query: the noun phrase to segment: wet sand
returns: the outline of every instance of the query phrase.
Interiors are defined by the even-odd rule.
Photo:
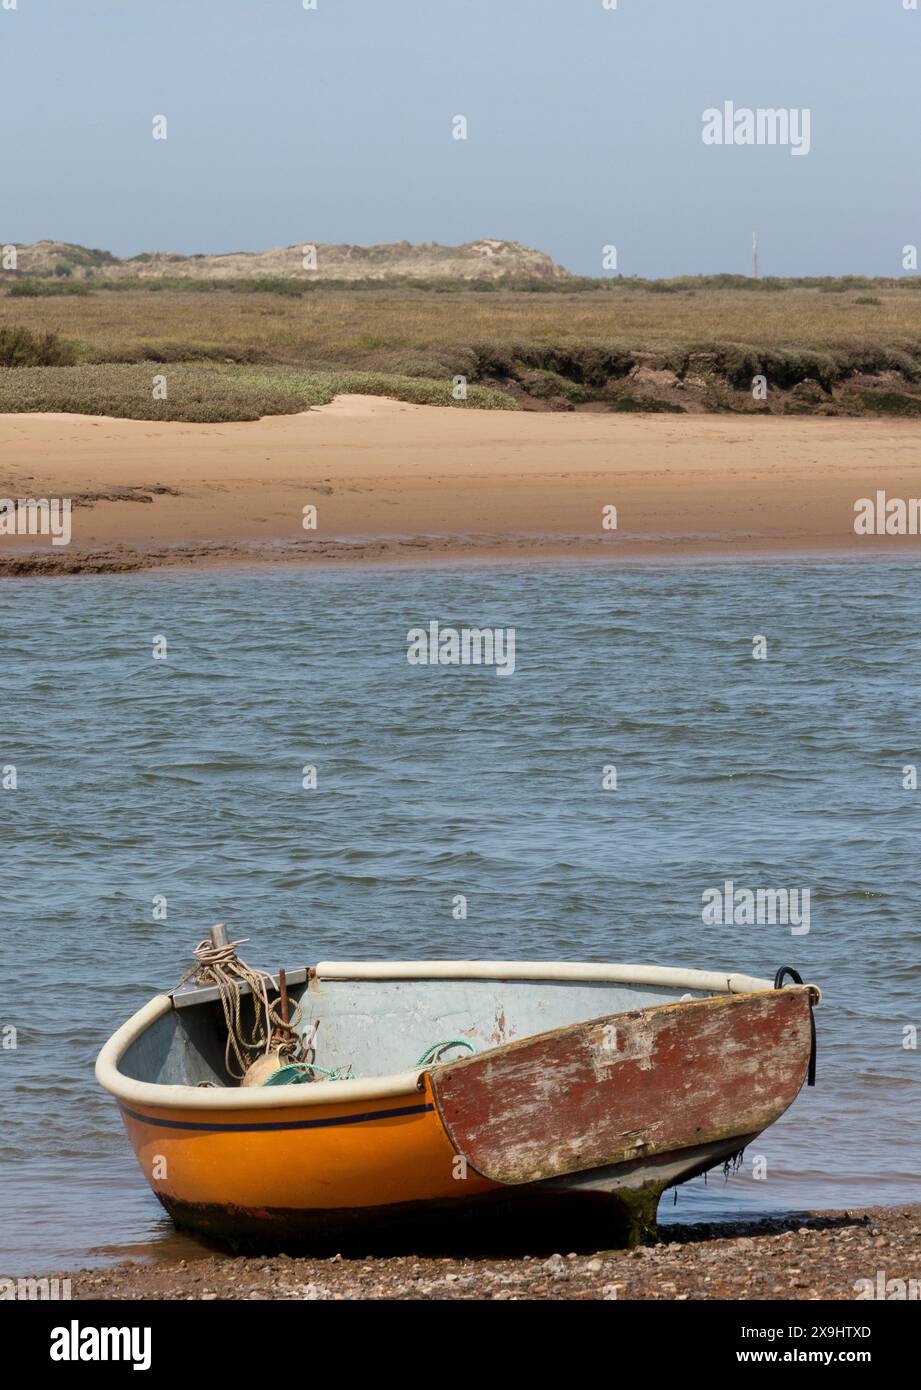
[[[921,549],[919,536],[863,537],[854,534],[854,501],[883,489],[889,497],[917,497],[921,421],[502,412],[415,406],[373,397],[347,396],[303,414],[233,424],[197,425],[48,414],[0,415],[0,498],[71,497],[74,501],[71,544],[53,547],[47,537],[0,536],[0,574],[97,572],[249,562],[342,563],[546,559],[630,560],[651,558],[914,555]],[[316,529],[304,530],[304,506],[317,507]],[[603,528],[604,507],[616,507],[617,529]]]
[[[91,1269],[69,1274],[74,1299],[273,1300],[383,1299],[416,1300],[634,1299],[672,1301],[703,1299],[754,1300],[855,1300],[869,1291],[875,1297],[899,1298],[899,1281],[916,1280],[914,1299],[921,1293],[921,1205],[812,1214],[708,1226],[670,1226],[664,1209],[660,1226],[660,1245],[584,1254],[562,1252],[511,1258],[416,1257],[344,1258],[237,1257],[203,1253],[202,1258],[152,1264],[125,1263],[105,1270]]]

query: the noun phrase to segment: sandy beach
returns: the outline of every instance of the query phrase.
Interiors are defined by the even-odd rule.
[[[68,1274],[74,1299],[246,1300],[251,1299],[316,1300],[358,1299],[461,1300],[601,1299],[678,1301],[707,1299],[784,1300],[906,1298],[914,1279],[914,1299],[921,1280],[921,1207],[872,1208],[705,1226],[670,1226],[664,1201],[659,1245],[590,1253],[563,1252],[507,1258],[419,1257],[345,1258],[239,1257],[202,1253],[201,1258],[159,1263],[125,1263],[106,1269],[88,1269]]]
[[[73,498],[71,542],[54,547],[47,536],[0,536],[0,574],[91,572],[248,562],[346,563],[579,558],[604,560],[821,555],[918,554],[918,536],[855,536],[854,505],[860,497],[916,495],[921,422],[878,420],[504,412],[428,407],[351,394],[304,413],[231,424],[187,424],[55,414],[0,415],[0,498]],[[616,530],[603,526],[604,508],[616,507]],[[304,507],[316,507],[316,528],[304,528]]]

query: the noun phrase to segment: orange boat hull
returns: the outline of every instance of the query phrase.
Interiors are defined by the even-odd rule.
[[[491,1223],[507,1207],[526,1223],[572,1205],[610,1215],[609,1243],[650,1235],[661,1190],[730,1157],[788,1108],[805,1080],[812,1046],[811,992],[806,986],[646,1008],[553,1030],[421,1074],[416,1093],[330,1103],[209,1110],[206,1090],[198,1108],[120,1104],[128,1135],[150,1186],[177,1223],[229,1242],[344,1248],[350,1232],[366,1247],[374,1227],[418,1243],[420,1230],[435,1237],[439,1218],[468,1220],[477,1212],[489,1212]],[[605,1243],[602,1231],[593,1226],[594,1244]]]

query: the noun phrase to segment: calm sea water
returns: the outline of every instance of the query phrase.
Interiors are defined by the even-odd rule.
[[[820,985],[818,1083],[754,1146],[737,1176],[696,1181],[663,1200],[663,1215],[683,1219],[921,1199],[921,1051],[904,1047],[907,1026],[921,1026],[920,792],[902,788],[903,766],[921,761],[921,571],[907,564],[772,566],[228,572],[202,575],[7,581],[0,586],[0,765],[16,765],[18,789],[1,791],[0,1025],[18,1029],[18,1048],[1,1050],[0,1274],[38,1273],[120,1255],[190,1252],[195,1243],[175,1236],[134,1163],[113,1101],[95,1087],[91,1067],[100,1044],[142,1001],[179,978],[194,943],[219,919],[253,940],[245,955],[264,966],[340,957],[496,957],[619,960],[730,968],[767,976],[787,962]],[[430,622],[516,627],[516,673],[408,665],[406,632]],[[700,895],[730,878],[738,885],[811,889],[809,934],[781,926],[703,925]],[[768,637],[767,660],[752,660],[753,635]],[[467,921],[452,918],[454,894],[468,896]],[[304,765],[317,766],[318,790],[302,789]],[[606,764],[617,766],[617,791],[601,787]],[[168,920],[153,920],[153,899],[167,896]],[[167,637],[167,660],[151,659],[156,636]],[[753,1177],[754,1156],[767,1160],[766,1180]]]

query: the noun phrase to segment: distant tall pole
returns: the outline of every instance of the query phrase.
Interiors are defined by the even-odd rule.
[[[757,233],[753,231],[752,238],[753,274],[754,279],[760,279],[760,268],[758,248],[757,237]]]

